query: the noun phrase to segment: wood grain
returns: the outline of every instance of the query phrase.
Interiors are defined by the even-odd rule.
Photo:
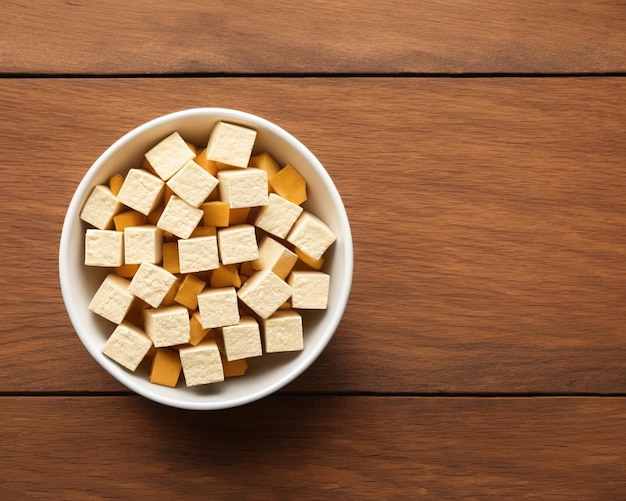
[[[288,388],[292,391],[370,392],[467,392],[626,393],[626,302],[626,169],[626,83],[620,78],[550,79],[224,79],[0,80],[0,103],[5,117],[0,123],[0,159],[4,174],[0,190],[0,216],[6,236],[0,243],[5,266],[0,285],[10,299],[0,310],[0,391],[114,391],[122,389],[90,359],[71,329],[60,296],[57,277],[58,241],[66,204],[89,165],[117,137],[147,119],[182,108],[208,105],[243,109],[275,121],[305,142],[326,166],[342,194],[352,225],[356,258],[353,291],[346,315],[333,341],[314,367]]]
[[[211,413],[175,411],[135,397],[29,398],[2,398],[0,494],[19,498],[80,500],[93,499],[154,499],[155,494],[167,499],[231,499],[237,496],[248,499],[435,499],[439,500],[576,499],[612,500],[626,488],[625,444],[622,437],[626,434],[626,400],[619,398],[468,399],[462,398],[308,397],[276,396],[247,407]]]
[[[13,0],[0,3],[3,27],[0,37],[0,73],[71,74],[262,73],[523,73],[622,72],[626,70],[626,14],[623,2],[611,1],[558,0],[549,2],[540,0],[514,1],[430,0],[424,1],[398,0],[383,2],[357,0],[294,2],[279,0],[267,4],[250,0],[206,2],[199,0],[172,3],[166,0],[155,0],[91,2],[80,0],[31,2]]]

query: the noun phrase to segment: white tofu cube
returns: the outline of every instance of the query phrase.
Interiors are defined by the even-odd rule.
[[[302,212],[302,207],[274,193],[270,193],[268,199],[268,204],[260,208],[258,213],[254,222],[256,226],[277,237],[281,238],[285,238]]]
[[[88,307],[93,312],[116,324],[120,324],[124,319],[129,310],[134,297],[128,290],[131,281],[112,273],[106,277],[93,297]]]
[[[262,318],[267,318],[271,315],[291,296],[292,292],[291,287],[270,270],[266,269],[257,272],[250,277],[237,292],[238,297],[253,311]]]
[[[194,161],[190,160],[175,174],[167,181],[167,185],[171,188],[173,192],[186,202],[195,207],[199,207],[206,199],[218,184],[218,179],[213,176]]]
[[[124,242],[125,264],[140,264],[144,262],[155,264],[161,263],[162,257],[163,234],[162,230],[153,225],[142,225],[138,226],[133,226],[125,228],[124,232]]]
[[[187,386],[193,386],[224,381],[224,373],[219,348],[214,340],[206,340],[201,342],[197,346],[184,347],[179,350],[180,357],[185,380]]]
[[[319,259],[336,239],[335,235],[329,227],[317,217],[306,211],[304,211],[298,219],[287,236],[286,240],[294,245],[313,259]]]
[[[241,224],[218,230],[217,235],[219,251],[221,260],[224,265],[239,263],[252,260],[258,258],[259,254],[258,246],[256,238],[256,232],[254,226],[249,224]]]
[[[125,205],[147,216],[159,204],[164,190],[165,184],[162,180],[143,169],[130,169],[122,185],[118,194],[118,200]]]
[[[328,304],[328,299],[330,279],[329,275],[320,271],[293,271],[286,282],[291,286],[293,292],[291,299],[292,307],[300,309],[326,309]]]
[[[118,199],[107,186],[101,185],[97,185],[93,189],[83,207],[80,215],[80,219],[97,228],[103,230],[112,228],[113,216],[120,212],[124,208]]]
[[[296,254],[280,243],[269,236],[263,236],[259,245],[259,257],[251,262],[251,267],[256,270],[270,269],[283,280],[287,277],[296,263],[298,258]]]
[[[116,267],[124,264],[123,237],[123,233],[111,230],[87,229],[85,235],[85,265],[91,266],[110,267]]]
[[[303,325],[301,315],[292,310],[285,310],[283,311],[278,311],[268,318],[261,321],[265,351],[269,353],[292,351],[300,351],[304,348],[303,337]]]
[[[220,200],[228,202],[231,208],[240,208],[262,206],[268,204],[267,173],[261,169],[255,168],[249,168],[238,170],[223,170],[218,173]]]
[[[144,310],[144,321],[146,333],[152,341],[155,347],[165,347],[188,343],[190,338],[190,320],[188,310],[184,306],[176,305]]]
[[[151,166],[161,179],[166,181],[170,178],[190,160],[195,157],[195,153],[186,143],[177,131],[168,136],[148,151],[145,156]]]
[[[141,330],[128,322],[124,322],[117,326],[105,344],[101,351],[105,355],[131,371],[135,371],[150,349],[152,345],[151,339]]]
[[[165,297],[176,282],[177,278],[162,267],[149,263],[144,262],[139,267],[136,273],[132,279],[128,289],[131,293],[149,304],[154,308],[158,308]]]
[[[218,288],[205,290],[198,295],[198,306],[200,314],[200,320],[203,328],[214,328],[237,324],[240,319],[236,289],[233,287]]]
[[[249,316],[245,316],[240,319],[239,324],[221,327],[222,335],[221,339],[224,353],[227,360],[230,361],[259,356],[262,356],[262,349],[259,325],[255,319]]]
[[[167,204],[157,223],[157,227],[169,232],[181,238],[187,240],[202,218],[204,213],[203,210],[192,206],[175,195],[171,195]]]
[[[184,274],[217,269],[219,266],[219,261],[217,240],[217,236],[204,236],[178,240],[178,246],[180,273]]]
[[[214,127],[209,138],[206,151],[207,159],[236,167],[247,168],[255,141],[257,134],[255,130],[245,127],[225,122],[219,121]]]

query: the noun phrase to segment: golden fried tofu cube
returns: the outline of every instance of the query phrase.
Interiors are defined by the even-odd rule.
[[[286,199],[298,205],[300,205],[307,200],[306,185],[306,180],[289,164],[272,176],[269,180],[270,185],[277,194]]]
[[[206,283],[193,275],[186,275],[182,281],[175,296],[175,301],[191,310],[195,310],[197,308],[198,302],[197,298],[199,293],[206,287]]]
[[[150,382],[161,385],[171,387],[176,387],[182,370],[182,366],[179,355],[177,351],[165,348],[160,348],[156,350],[153,359],[150,374]]]

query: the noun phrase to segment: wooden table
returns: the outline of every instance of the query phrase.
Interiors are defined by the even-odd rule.
[[[3,305],[0,310],[0,499],[493,499],[623,500],[626,481],[626,7],[621,1],[544,0],[312,1],[295,6],[294,2],[121,0],[90,2],[82,0],[28,2],[17,0],[0,4],[0,80],[1,240]],[[203,106],[233,107],[269,118],[300,138],[323,162],[342,194],[351,221],[355,247],[355,275],[350,303],[334,339],[313,367],[284,390],[257,403],[227,411],[193,412],[167,408],[127,392],[90,358],[71,328],[58,288],[57,255],[62,221],[73,191],[92,162],[116,138],[146,120],[180,109]]]

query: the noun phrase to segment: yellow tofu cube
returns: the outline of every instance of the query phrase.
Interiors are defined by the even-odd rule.
[[[272,176],[269,180],[270,185],[277,194],[297,205],[300,205],[307,200],[306,185],[306,180],[289,164]]]
[[[268,192],[271,190],[271,186],[269,180],[272,176],[279,172],[280,166],[269,153],[264,152],[250,158],[249,166],[257,168],[264,170],[267,174],[268,182]]]
[[[182,366],[178,352],[174,350],[163,348],[156,349],[152,362],[150,374],[150,382],[161,385],[171,387],[175,387],[177,384],[182,370]]]
[[[210,281],[210,286],[213,288],[218,288],[232,286],[239,288],[241,285],[241,281],[238,268],[236,265],[225,265],[221,264],[217,269],[213,270]]]
[[[203,148],[194,159],[194,161],[212,175],[216,176],[218,170],[216,162],[207,158],[206,153],[206,148]]]
[[[147,219],[145,215],[133,210],[129,210],[118,214],[113,217],[114,226],[116,231],[124,231],[128,227],[144,225],[147,223]]]
[[[199,311],[194,311],[190,319],[190,334],[189,345],[195,346],[199,343],[206,338],[209,339],[214,337],[214,335],[208,336],[214,332],[211,328],[203,328],[200,319],[200,315]]]
[[[117,196],[119,192],[124,181],[124,177],[120,174],[118,173],[114,175],[109,179],[109,187],[113,195]]]
[[[203,224],[208,227],[227,227],[230,223],[230,207],[227,202],[219,201],[209,201],[200,206],[204,213],[203,218]]]
[[[247,207],[241,208],[231,208],[229,216],[229,225],[246,224],[250,213],[251,208]]]
[[[163,268],[169,272],[173,274],[180,273],[178,246],[178,242],[167,242],[162,245]]]
[[[196,310],[198,303],[197,298],[199,293],[206,287],[206,283],[193,275],[186,275],[182,281],[175,296],[175,301],[191,310]]]
[[[229,361],[223,356],[222,360],[224,375],[226,377],[233,377],[245,375],[248,369],[248,365],[246,359],[241,359]]]

